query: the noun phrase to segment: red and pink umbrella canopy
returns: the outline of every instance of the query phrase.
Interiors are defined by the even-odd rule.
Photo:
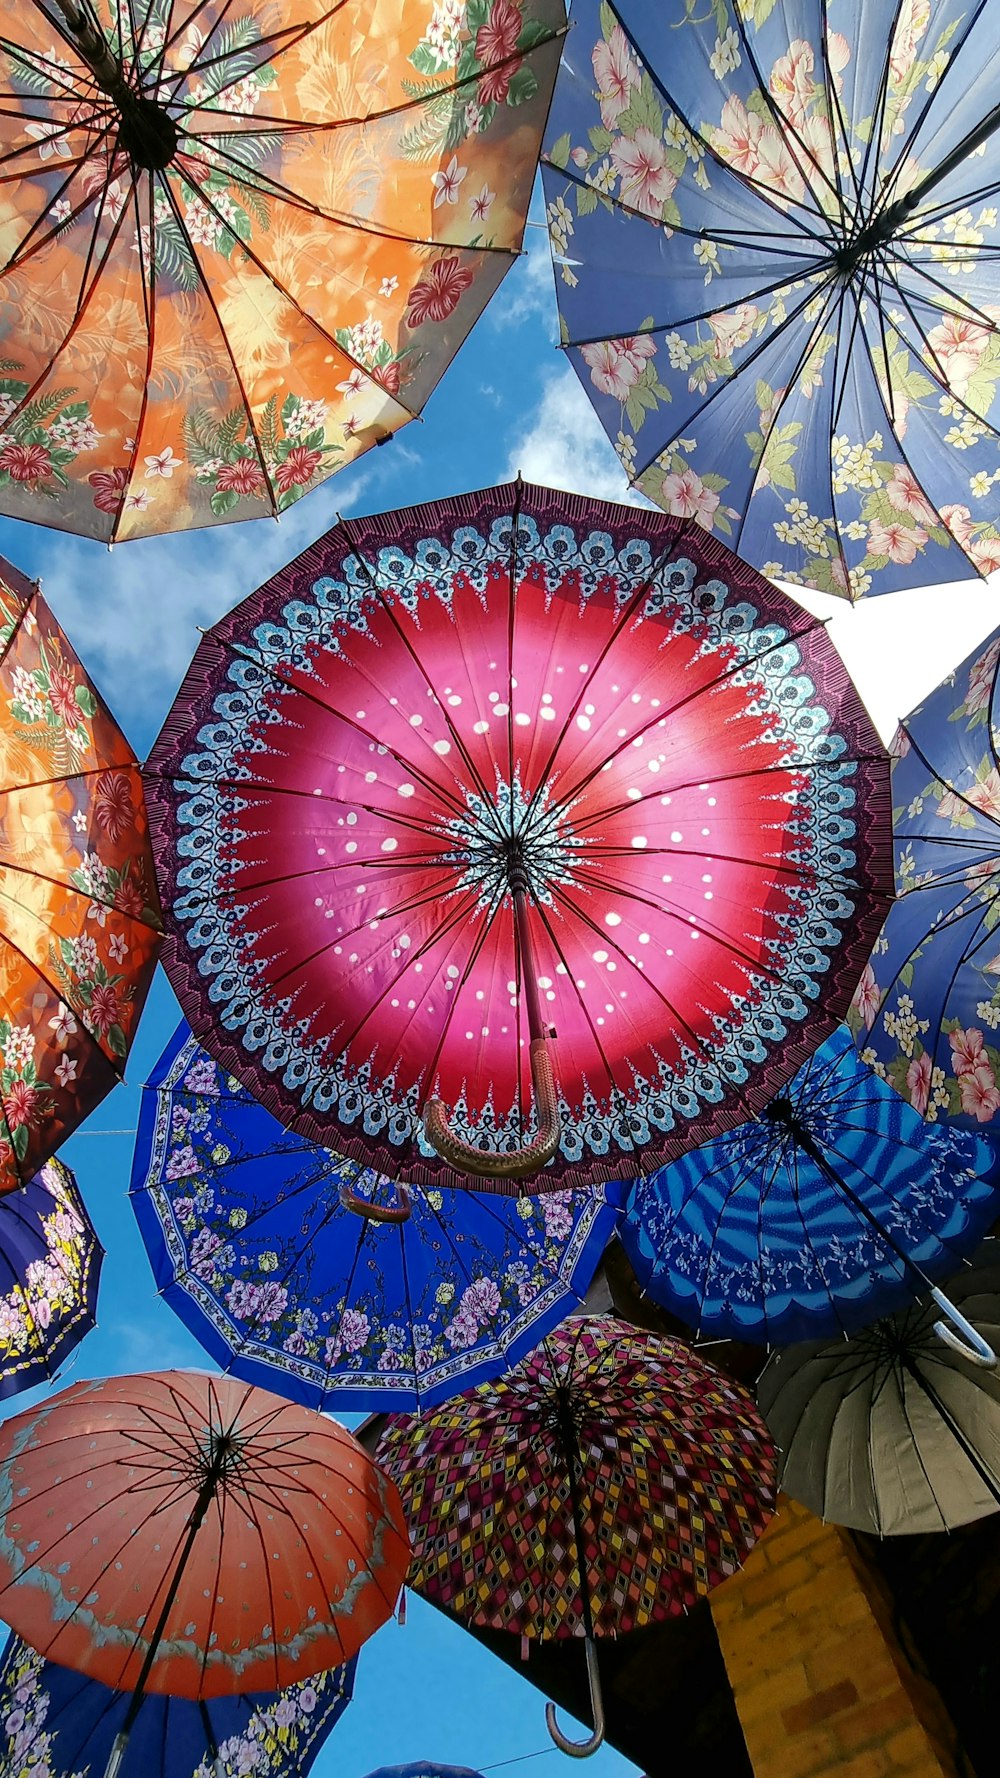
[[[454,1185],[480,1170],[507,1187],[529,1171],[538,1190],[644,1172],[762,1105],[844,1013],[892,893],[887,768],[884,753],[823,627],[692,522],[518,484],[336,526],[205,636],[147,766],[147,786],[170,932],[164,960],[188,1017],[205,1046],[289,1126],[392,1175]]]

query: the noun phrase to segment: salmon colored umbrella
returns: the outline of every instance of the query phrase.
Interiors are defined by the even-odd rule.
[[[0,1427],[0,1615],[41,1654],[135,1696],[115,1746],[121,1751],[146,1690],[191,1698],[277,1689],[347,1661],[392,1612],[410,1555],[399,1495],[353,1438],[338,1423],[259,1389],[200,1372],[164,1372],[79,1383]]]
[[[0,1193],[25,1184],[121,1077],[161,943],[160,916],[140,773],[134,754],[34,584],[0,557],[0,1128]]]
[[[638,1175],[766,1102],[845,1010],[876,935],[891,886],[887,759],[823,627],[692,522],[518,483],[338,525],[212,629],[201,644],[147,766],[147,788],[171,930],[164,961],[196,1036],[283,1123],[350,1158],[429,1186],[465,1184],[474,1173],[515,1194],[525,1176],[541,1191]]]
[[[0,512],[115,540],[279,512],[370,446],[383,443],[420,410],[518,253],[565,20],[559,0],[214,0],[29,0],[3,8],[0,133]]]

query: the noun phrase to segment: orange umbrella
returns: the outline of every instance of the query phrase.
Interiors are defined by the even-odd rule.
[[[81,1382],[0,1426],[0,1616],[45,1657],[135,1695],[122,1732],[126,1738],[145,1691],[194,1698],[277,1689],[347,1661],[391,1614],[407,1569],[410,1548],[399,1493],[349,1433],[328,1417],[227,1377],[177,1371]]]
[[[160,913],[138,761],[35,586],[0,556],[0,1193],[28,1181],[120,1078],[161,944]]]
[[[564,25],[563,0],[255,0],[61,0],[7,3],[0,40],[4,90],[0,130],[0,512],[115,540],[277,512],[417,414],[518,253]]]

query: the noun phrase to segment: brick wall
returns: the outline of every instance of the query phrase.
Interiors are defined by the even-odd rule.
[[[955,1764],[955,1733],[939,1696],[927,1678],[916,1671],[894,1637],[888,1594],[848,1536],[783,1497],[776,1517],[743,1570],[711,1595],[712,1615],[756,1778],[968,1778],[970,1766]]]

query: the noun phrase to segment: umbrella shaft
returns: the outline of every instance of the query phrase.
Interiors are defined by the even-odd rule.
[[[139,1675],[122,1727],[121,1735],[126,1741],[142,1704],[146,1683],[154,1661],[196,1537],[221,1479],[221,1470],[214,1462],[209,1468],[202,1483],[188,1522],[187,1531],[157,1622],[150,1639]]]
[[[592,1607],[589,1589],[579,1490],[580,1464],[577,1441],[568,1404],[561,1402],[558,1409],[558,1435],[567,1472],[576,1557],[580,1586],[581,1613],[586,1640],[591,1644],[595,1637]]]
[[[530,1040],[534,1041],[548,1035],[543,1025],[529,922],[527,894],[528,882],[527,876],[520,864],[514,864],[510,871],[510,885],[513,899],[518,958],[520,963],[521,980],[526,1004]]]
[[[901,1262],[927,1286],[931,1288],[932,1280],[906,1252],[868,1207],[861,1198],[828,1161],[819,1145],[805,1127],[796,1121],[789,1125],[794,1139],[826,1179],[845,1196],[854,1209],[876,1232]]]
[[[103,35],[94,25],[81,5],[74,4],[74,0],[55,0],[76,42],[77,48],[103,88],[117,98],[128,91],[122,68],[113,55]]]

